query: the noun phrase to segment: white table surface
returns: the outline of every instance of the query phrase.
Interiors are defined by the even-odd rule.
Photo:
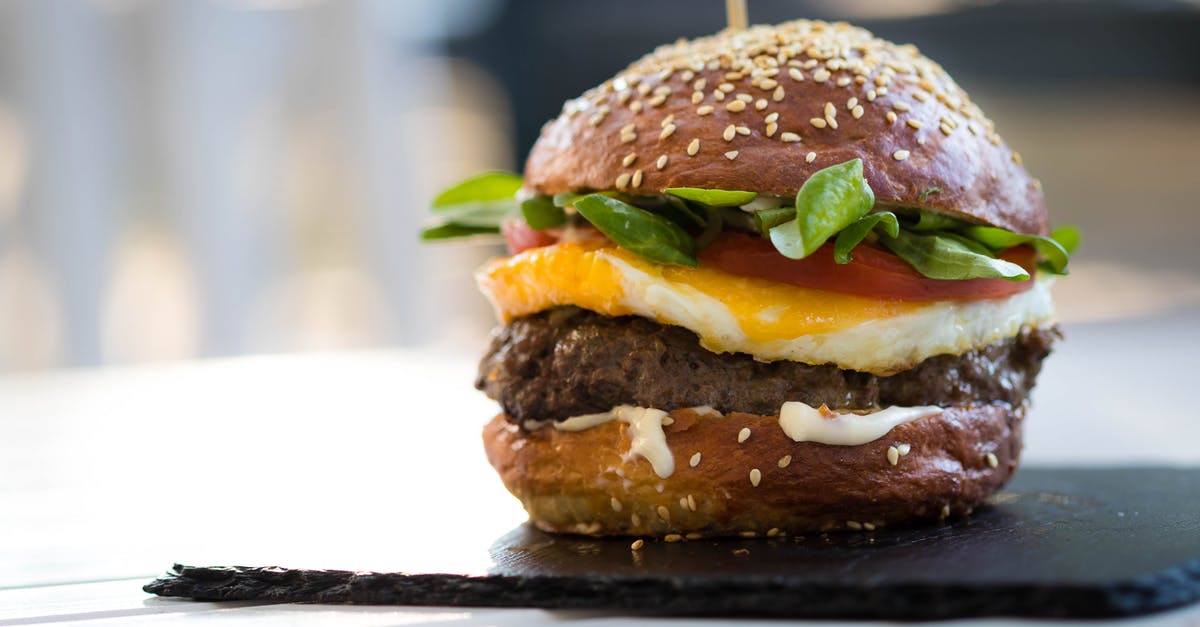
[[[584,623],[590,625],[679,622],[604,614],[513,609],[414,608],[194,602],[159,598],[141,592],[141,586],[177,562],[206,565],[229,563],[374,570],[418,570],[430,554],[389,555],[387,538],[395,532],[452,534],[480,521],[507,529],[524,520],[520,506],[504,491],[482,455],[478,429],[495,411],[492,403],[471,389],[475,356],[428,350],[272,356],[0,377],[0,625],[53,623],[152,624],[194,621],[351,625]],[[1194,352],[1200,345],[1200,315],[1192,307],[1137,317],[1066,324],[1067,339],[1046,365],[1027,424],[1026,465],[1151,464],[1200,465],[1200,416],[1196,410]],[[1200,606],[1127,622],[1200,626]],[[463,568],[486,568],[486,554],[463,559]],[[1000,624],[1004,620],[979,620],[969,624]]]

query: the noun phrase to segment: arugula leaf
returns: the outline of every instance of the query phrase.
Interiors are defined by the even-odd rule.
[[[526,223],[535,230],[541,230],[562,225],[566,222],[566,215],[563,209],[557,206],[549,196],[539,195],[525,199],[520,205],[521,212]]]
[[[838,235],[835,241],[834,256],[836,264],[847,264],[852,260],[851,252],[867,235],[873,229],[879,227],[891,237],[898,237],[899,222],[895,214],[888,212],[878,212],[869,214],[842,230]]]
[[[884,246],[903,259],[924,276],[936,279],[961,280],[979,278],[1003,278],[1015,281],[1029,280],[1030,275],[1019,265],[978,252],[961,238],[944,232],[915,233],[900,228],[896,237],[884,236],[879,240]]]
[[[681,187],[682,188],[666,188],[665,193],[682,199],[715,207],[727,207],[744,205],[756,199],[758,193],[743,191],[719,190]]]
[[[1014,246],[1025,244],[1031,244],[1046,261],[1045,267],[1054,274],[1064,274],[1069,261],[1069,253],[1064,246],[1051,237],[1021,234],[994,227],[974,226],[965,229],[965,235],[995,251],[1001,250]],[[1078,233],[1074,232],[1077,244]]]
[[[1081,242],[1081,235],[1077,227],[1070,225],[1061,225],[1053,229],[1050,237],[1060,245],[1069,254],[1073,254]]]
[[[493,227],[485,227],[467,226],[458,224],[450,223],[427,228],[422,231],[421,236],[421,241],[435,241],[447,239],[473,236],[478,235],[485,235],[500,234],[499,228]]]
[[[600,194],[592,194],[575,201],[574,205],[581,215],[599,230],[620,246],[651,261],[668,264],[696,266],[698,262],[694,256],[695,244],[691,236],[680,227],[666,218],[617,199]]]
[[[904,226],[908,230],[925,232],[927,231],[952,230],[965,225],[966,223],[954,217],[944,214],[922,209],[915,209],[916,222],[906,222]]]
[[[521,176],[506,172],[495,171],[481,174],[469,178],[440,193],[432,202],[432,206],[435,211],[442,208],[469,203],[486,203],[511,200],[523,184]]]
[[[493,203],[467,203],[445,207],[438,210],[437,217],[444,223],[455,224],[472,227],[499,227],[502,221],[513,212],[516,202],[506,203],[491,202]]]
[[[783,207],[779,208],[763,210],[755,212],[752,215],[756,229],[765,237],[769,236],[769,231],[774,227],[796,218],[796,209],[793,207]]]
[[[777,249],[787,257],[795,259],[804,258],[813,252],[827,240],[868,213],[874,205],[874,194],[863,177],[863,165],[859,158],[822,169],[812,175],[802,186],[796,198],[797,218],[770,228],[770,238]]]

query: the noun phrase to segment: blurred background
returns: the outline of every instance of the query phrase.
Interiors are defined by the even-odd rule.
[[[518,169],[542,125],[562,104],[660,43],[713,32],[725,24],[720,0],[507,1],[503,0],[0,0],[0,372],[321,349],[437,345],[474,353],[491,325],[491,312],[470,281],[471,269],[499,249],[476,245],[421,246],[416,242],[429,199],[446,184],[486,168]],[[1071,278],[1057,287],[1063,317],[1086,335],[1090,322],[1159,319],[1200,305],[1200,207],[1194,187],[1200,179],[1200,1],[749,0],[751,22],[772,22],[801,17],[851,20],[897,42],[915,42],[965,86],[1045,186],[1054,219],[1082,226],[1086,241]]]

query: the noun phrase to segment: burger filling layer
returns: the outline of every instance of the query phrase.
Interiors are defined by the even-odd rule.
[[[650,263],[618,247],[562,243],[532,249],[485,264],[476,277],[504,323],[563,305],[572,305],[610,316],[634,315],[693,331],[703,349],[718,353],[743,353],[761,361],[790,361],[811,364],[831,364],[843,369],[885,375],[900,372],[938,354],[960,354],[980,349],[1015,335],[1025,326],[1050,326],[1054,314],[1047,282],[1038,281],[1029,289],[1004,298],[915,302],[870,298],[730,274],[704,265],[695,268]]]
[[[784,403],[795,402],[841,409],[866,410],[898,406],[951,406],[979,403],[1024,404],[1057,332],[1053,327],[1026,326],[1004,339],[955,355],[936,355],[890,377],[841,368],[831,364],[813,365],[790,361],[763,362],[746,353],[715,353],[705,348],[694,331],[636,316],[610,317],[575,307],[558,307],[512,320],[499,330],[480,366],[476,386],[500,403],[512,420],[562,420],[569,417],[606,412],[621,404],[670,410],[707,405],[718,411],[778,415]]]

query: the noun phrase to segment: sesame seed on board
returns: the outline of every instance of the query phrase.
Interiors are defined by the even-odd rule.
[[[739,444],[745,442],[751,435],[751,429],[747,427],[740,429],[738,435],[737,440]]]

